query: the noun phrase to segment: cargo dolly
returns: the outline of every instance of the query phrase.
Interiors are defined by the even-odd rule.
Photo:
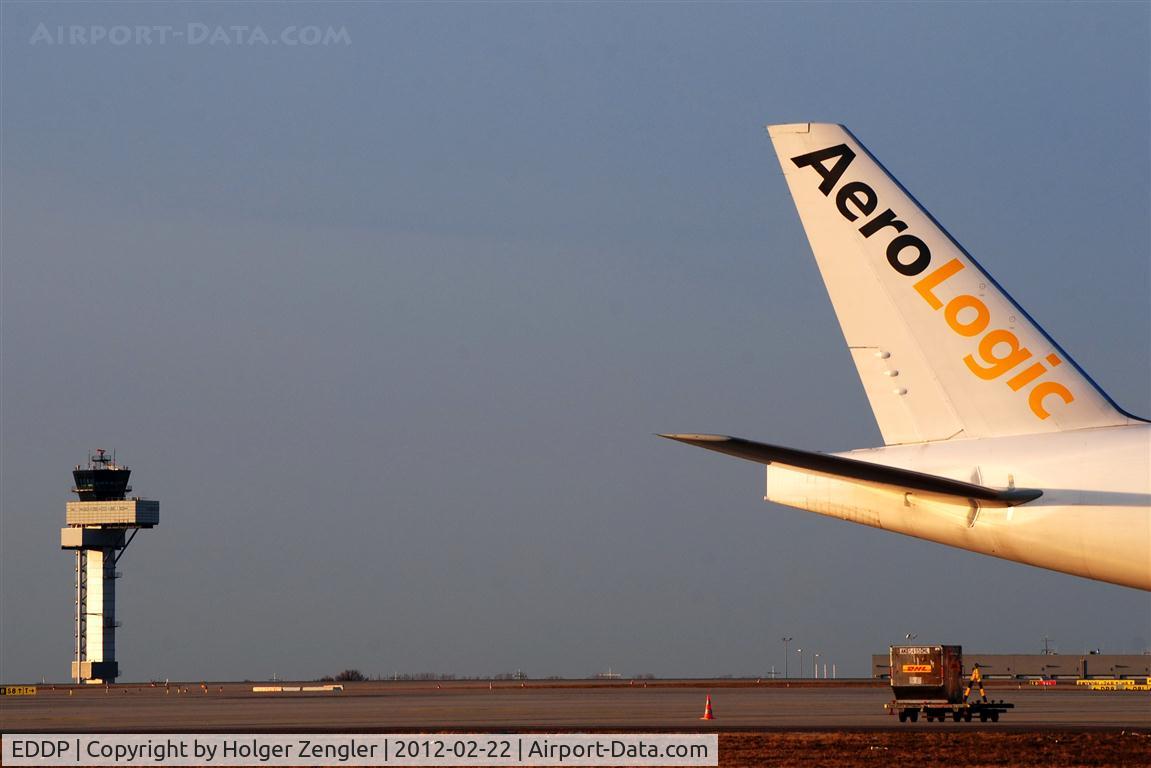
[[[927,722],[937,721],[942,722],[949,718],[956,722],[964,721],[969,722],[976,718],[983,722],[998,722],[1000,714],[1014,708],[1014,704],[1001,701],[975,702],[951,704],[941,701],[915,701],[897,700],[885,706],[894,710],[901,722],[918,722],[921,712]]]
[[[963,680],[962,647],[954,645],[935,645],[931,646],[890,646],[890,675],[894,700],[884,707],[891,713],[897,714],[901,722],[917,722],[921,713],[928,722],[942,722],[949,718],[955,722],[970,722],[977,717],[982,722],[997,722],[1000,716],[1016,705],[1002,701],[985,701],[980,672],[973,670],[972,687],[978,686],[980,696],[976,701],[967,702],[968,694],[974,691],[964,689]]]

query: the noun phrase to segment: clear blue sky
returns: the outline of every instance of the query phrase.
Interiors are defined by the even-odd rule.
[[[73,467],[92,447],[116,448],[140,493],[161,499],[161,526],[138,537],[121,564],[119,656],[125,679],[313,677],[343,670],[584,676],[601,670],[668,675],[761,674],[782,666],[781,635],[850,674],[867,674],[870,654],[909,633],[986,652],[1056,650],[1138,652],[1151,646],[1149,596],[763,504],[761,469],[653,438],[660,431],[720,432],[825,451],[881,443],[763,126],[811,120],[844,122],[1124,408],[1151,415],[1151,7],[1144,3],[886,4],[3,4],[0,84],[2,255],[0,678],[65,680],[72,651],[72,558],[57,548]],[[70,43],[69,30],[120,26],[168,29],[166,42]],[[296,27],[345,30],[332,45],[286,45]],[[232,44],[194,43],[188,34],[236,26]],[[255,26],[276,44],[251,41]]]

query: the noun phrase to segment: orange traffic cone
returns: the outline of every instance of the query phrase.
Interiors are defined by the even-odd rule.
[[[713,714],[711,698],[709,693],[706,698],[705,709],[704,714],[698,719],[705,720],[711,720],[715,719]]]

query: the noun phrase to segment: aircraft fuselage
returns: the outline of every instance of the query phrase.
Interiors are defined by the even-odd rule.
[[[849,480],[777,464],[767,466],[767,500],[838,518],[1031,565],[1151,591],[1151,424],[1041,434],[889,446],[844,452],[836,455],[996,487],[1043,488],[1041,498],[1020,506],[1007,506],[906,491],[886,485]]]

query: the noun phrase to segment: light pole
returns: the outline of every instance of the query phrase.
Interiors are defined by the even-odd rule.
[[[803,648],[797,648],[797,652],[799,655],[799,677],[802,678],[804,673],[803,660]]]
[[[818,669],[818,659],[820,655],[819,653],[813,653],[813,678],[819,678]]]
[[[788,678],[788,644],[794,639],[791,637],[784,636],[786,637],[781,637],[781,641],[784,645],[785,659],[785,668],[784,673],[785,679]]]

